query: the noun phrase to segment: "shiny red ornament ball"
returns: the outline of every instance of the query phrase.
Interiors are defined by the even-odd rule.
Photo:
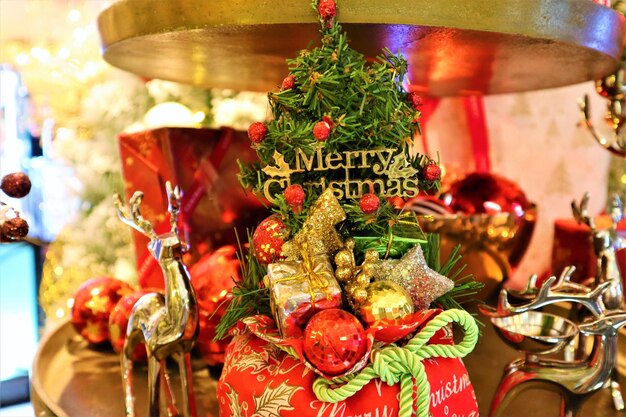
[[[2,223],[0,227],[0,241],[7,242],[15,241],[22,239],[27,236],[29,230],[29,226],[27,222],[23,219],[19,217],[15,217],[7,220]]]
[[[251,142],[258,144],[262,142],[266,136],[268,131],[267,127],[264,123],[260,122],[255,122],[250,125],[248,129],[248,136]]]
[[[336,15],[336,4],[334,0],[321,0],[318,6],[318,11],[323,20],[328,20],[334,18]]]
[[[157,290],[145,289],[140,289],[124,296],[120,299],[111,312],[109,319],[109,327],[110,341],[113,348],[116,353],[121,353],[123,348],[126,337],[126,332],[131,312],[134,306],[141,297]],[[133,355],[133,359],[137,361],[143,361],[147,360],[147,354],[144,343],[142,343],[137,346]]]
[[[302,187],[297,184],[288,186],[284,191],[285,202],[291,207],[294,212],[299,212],[305,200],[305,193]]]
[[[485,173],[473,173],[458,181],[453,183],[447,193],[446,199],[450,198],[450,206],[453,211],[468,214],[472,214],[487,213],[492,214],[500,212],[513,213],[520,215],[532,206],[525,194],[517,184],[510,180],[495,174]]]
[[[125,296],[133,292],[132,287],[123,281],[110,277],[99,277],[88,280],[79,287],[74,297],[74,301],[71,313],[71,322],[77,332],[88,342],[93,344],[97,344],[109,341],[110,336],[109,325],[110,314],[120,299]]]
[[[430,163],[423,167],[423,175],[425,180],[428,181],[436,181],[440,179],[441,177],[441,169],[437,164],[433,163]]]
[[[281,89],[284,90],[289,90],[293,88],[295,84],[295,79],[294,75],[290,75],[292,74],[289,75],[283,79],[281,86]]]
[[[10,197],[17,198],[21,198],[25,196],[30,192],[31,186],[31,182],[27,174],[20,172],[16,172],[7,175],[2,178],[0,185],[0,187],[4,193],[5,193]]]
[[[331,125],[326,121],[320,121],[315,124],[313,128],[313,134],[316,140],[321,141],[321,142],[325,141],[329,138],[331,130]]]
[[[415,110],[419,110],[424,103],[423,102],[423,98],[416,92],[411,92],[406,95],[411,105]]]
[[[323,310],[315,314],[309,321],[305,329],[303,345],[305,358],[321,372],[330,376],[339,375],[351,369],[363,358],[367,349],[366,335],[363,326],[355,316],[343,310],[334,308]]]
[[[255,230],[253,234],[252,241],[255,256],[261,264],[268,264],[283,259],[282,246],[288,240],[290,232],[288,228],[283,223],[278,215],[272,215],[261,222]]]
[[[235,282],[241,279],[240,263],[236,255],[236,248],[231,245],[218,248],[213,252],[205,255],[190,268],[191,281],[195,291],[199,309],[199,332],[195,345],[206,365],[213,366],[224,362],[224,354],[230,338],[225,339],[215,342],[213,340],[216,334],[216,327],[226,311],[226,305],[225,301],[231,297],[231,290]]]
[[[359,206],[363,213],[370,214],[374,213],[378,210],[380,203],[379,197],[372,193],[366,193],[360,198]]]

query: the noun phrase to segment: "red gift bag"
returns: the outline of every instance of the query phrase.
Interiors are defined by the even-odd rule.
[[[399,384],[389,385],[377,379],[372,380],[352,397],[334,404],[318,400],[311,388],[318,375],[300,361],[288,355],[282,350],[250,333],[244,333],[235,336],[227,350],[223,371],[217,387],[217,396],[221,417],[267,417],[271,416],[292,417],[355,417],[360,416],[393,417],[398,415]],[[473,388],[466,369],[461,359],[453,358],[432,358],[423,361],[430,386],[430,411],[434,417],[455,416],[473,417],[478,416],[478,408]],[[437,344],[452,343],[451,332],[442,332],[435,335],[430,341],[438,337]]]

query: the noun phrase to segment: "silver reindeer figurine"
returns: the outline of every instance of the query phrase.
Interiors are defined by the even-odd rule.
[[[562,278],[570,275],[564,273],[558,281],[554,276],[544,282],[533,300],[522,305],[512,306],[508,301],[507,290],[501,290],[497,308],[481,307],[483,314],[491,317],[495,327],[500,328],[509,344],[526,353],[525,357],[512,362],[505,368],[504,373],[493,399],[489,416],[494,417],[511,400],[514,395],[528,388],[539,385],[545,389],[556,391],[562,395],[561,417],[578,417],[583,402],[607,383],[613,374],[617,355],[617,331],[626,324],[626,310],[607,310],[603,303],[603,295],[610,289],[610,282],[605,282],[592,291],[576,291],[577,285],[573,285]],[[593,318],[577,326],[569,321],[555,319],[555,316],[537,312],[533,309],[565,301],[578,304],[588,309]],[[594,338],[591,351],[584,359],[574,361],[554,359],[542,356],[562,349],[577,333]],[[538,323],[531,323],[532,315],[544,319],[542,323],[544,335],[532,335],[526,332]],[[532,339],[537,336],[544,344],[545,352],[525,350],[524,346],[537,346],[528,344],[526,338]],[[554,334],[559,332],[570,335],[557,342]],[[497,321],[503,318],[519,318],[517,321]],[[569,331],[562,326],[562,321],[569,322]]]
[[[586,95],[578,101],[580,111],[581,110],[583,123],[586,125],[596,142],[613,154],[619,156],[626,157],[626,138],[624,130],[626,126],[626,87],[624,80],[626,62],[622,59],[620,67],[616,72],[609,75],[602,79],[596,81],[596,90],[600,95],[608,100],[607,107],[607,112],[605,119],[611,127],[612,131],[612,138],[607,139],[598,131],[591,120],[590,112],[589,97]]]
[[[178,415],[173,403],[166,366],[166,358],[171,357],[178,363],[182,392],[183,417],[196,417],[196,412],[192,384],[192,374],[190,360],[190,353],[198,333],[198,308],[195,294],[190,281],[190,276],[181,258],[187,246],[180,239],[177,224],[177,218],[180,207],[180,191],[167,182],[166,187],[171,228],[169,233],[157,235],[151,223],[141,216],[140,207],[143,197],[143,192],[135,192],[129,202],[129,207],[125,207],[118,194],[114,196],[115,204],[119,218],[125,223],[150,238],[148,249],[161,266],[165,283],[165,295],[156,292],[147,294],[140,298],[131,311],[121,360],[123,384],[125,399],[125,416],[130,417],[135,416],[135,410],[133,390],[133,354],[137,345],[141,342],[145,343],[148,359],[149,415],[153,417],[161,416],[161,403],[167,404],[167,416]],[[161,391],[165,394],[162,398]]]

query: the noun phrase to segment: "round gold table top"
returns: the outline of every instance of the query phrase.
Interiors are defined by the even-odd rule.
[[[622,50],[625,24],[620,14],[588,0],[527,0],[521,1],[471,0],[340,0],[338,15],[355,48],[370,57],[378,56],[383,47],[402,52],[408,60],[411,89],[438,96],[480,93],[503,93],[557,87],[599,78],[616,69]],[[308,0],[122,0],[103,11],[98,19],[105,60],[115,66],[145,77],[176,81],[200,86],[265,91],[275,88],[287,73],[285,59],[293,57],[313,40],[319,39],[316,16]]]

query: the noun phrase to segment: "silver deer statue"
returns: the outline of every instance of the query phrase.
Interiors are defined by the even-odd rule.
[[[572,285],[561,278],[552,277],[543,283],[533,300],[522,305],[512,306],[508,301],[507,290],[502,290],[496,308],[481,307],[481,312],[493,319],[519,316],[518,330],[522,335],[531,324],[526,322],[525,314],[538,314],[534,310],[541,307],[566,301],[578,304],[588,309],[592,317],[578,326],[572,324],[580,334],[594,339],[591,352],[582,359],[571,361],[550,358],[539,353],[526,353],[525,357],[513,361],[506,367],[493,399],[489,416],[495,417],[514,395],[526,389],[538,386],[562,394],[561,417],[574,417],[579,415],[582,403],[594,393],[606,385],[613,374],[618,351],[618,330],[626,324],[626,310],[607,310],[603,304],[603,294],[609,290],[611,284],[606,282],[592,290],[576,292],[577,284]],[[549,319],[543,324],[548,326],[553,323],[554,319]],[[507,327],[506,331],[516,332],[516,327]],[[552,330],[548,329],[546,333],[551,334]],[[554,353],[553,349],[546,353]]]
[[[196,412],[192,384],[190,353],[198,333],[198,307],[188,271],[182,261],[182,255],[187,247],[180,239],[177,224],[177,219],[180,207],[180,191],[167,182],[166,187],[171,228],[168,233],[157,235],[152,224],[141,216],[140,207],[143,197],[143,192],[135,192],[126,208],[118,194],[114,196],[115,204],[119,218],[125,223],[150,238],[148,249],[162,268],[165,284],[165,294],[155,292],[147,294],[140,298],[131,311],[121,360],[123,384],[125,399],[125,416],[130,417],[135,416],[135,401],[133,391],[133,354],[138,344],[144,342],[147,351],[148,362],[149,415],[155,417],[161,415],[161,403],[167,404],[167,416],[178,415],[173,403],[166,366],[166,359],[172,357],[178,364],[182,391],[182,415],[186,417],[196,417]]]

